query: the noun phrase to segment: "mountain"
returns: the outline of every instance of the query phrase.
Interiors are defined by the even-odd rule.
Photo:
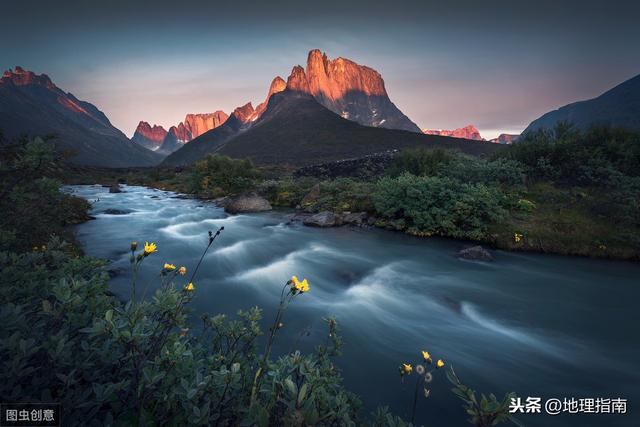
[[[523,133],[534,131],[540,129],[553,129],[556,123],[563,121],[571,122],[577,129],[586,129],[592,126],[603,126],[625,128],[631,130],[640,130],[640,75],[637,75],[595,98],[589,100],[572,103],[553,111],[547,113],[532,122]]]
[[[163,165],[187,165],[199,160],[208,154],[216,151],[220,145],[235,137],[243,127],[250,123],[250,119],[255,111],[250,102],[241,107],[236,108],[225,122],[224,124],[209,131],[189,142],[167,156],[163,162]]]
[[[490,140],[490,142],[502,144],[511,144],[517,141],[520,136],[519,134],[508,134],[504,133],[502,134],[501,134],[496,138]]]
[[[472,142],[465,140],[424,134],[400,130],[363,126],[355,122],[342,118],[318,103],[314,97],[302,91],[288,89],[271,95],[263,115],[253,123],[240,121],[247,115],[233,113],[224,125],[200,136],[166,158],[163,165],[185,165],[195,162],[211,152],[238,158],[248,157],[258,164],[289,164],[299,166],[368,155],[389,150],[418,147],[455,149],[472,154],[490,152],[500,149],[501,145],[484,142]]]
[[[426,134],[433,135],[448,136],[457,138],[461,138],[481,141],[485,140],[481,136],[477,128],[473,125],[467,125],[467,126],[453,130],[440,130],[424,129],[422,132]]]
[[[211,113],[187,114],[184,121],[175,126],[171,126],[167,132],[160,126],[155,126],[152,128],[146,122],[141,121],[132,138],[133,141],[147,148],[162,154],[167,155],[177,150],[193,139],[203,134],[224,124],[229,116],[224,112],[220,110]]]
[[[92,104],[78,99],[70,93],[65,92],[56,86],[46,74],[37,74],[16,66],[14,70],[5,71],[0,81],[0,126],[5,136],[10,138],[25,134],[30,136],[56,134],[55,144],[57,149],[68,153],[72,162],[79,164],[114,167],[146,166],[158,163],[162,157],[155,153],[131,142],[122,132],[113,126],[105,115]]]
[[[144,121],[140,121],[135,131],[131,141],[153,151],[157,151],[162,144],[168,132],[161,126],[157,125],[152,126],[148,123]]]
[[[338,115],[366,126],[406,130],[414,132],[420,132],[419,128],[391,102],[385,88],[384,82],[381,75],[375,70],[341,57],[331,60],[325,54],[316,49],[309,52],[307,60],[306,69],[298,65],[293,68],[291,74],[288,78],[286,86],[290,90],[303,92],[311,95],[321,104]]]

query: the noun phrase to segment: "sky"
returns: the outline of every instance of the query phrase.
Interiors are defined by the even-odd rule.
[[[640,73],[640,25],[636,25],[640,10],[639,1],[521,1],[517,0],[417,1],[247,1],[70,1],[22,0],[3,4],[0,19],[0,68],[8,69],[18,65],[39,73],[46,73],[61,88],[101,108],[115,126],[131,136],[140,119],[167,128],[182,121],[187,113],[211,112],[220,109],[228,112],[251,100],[256,105],[264,100],[270,82],[277,74],[286,79],[295,64],[305,64],[308,51],[318,47],[331,58],[342,56],[381,72],[391,100],[421,128],[452,129],[474,123],[487,140],[501,133],[519,133],[533,120],[548,111],[578,100],[591,98]]]

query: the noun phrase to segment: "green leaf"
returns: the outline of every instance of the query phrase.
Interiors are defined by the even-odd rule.
[[[297,401],[298,405],[299,406],[305,399],[307,391],[308,385],[308,383],[304,383],[301,387],[299,392]]]
[[[298,391],[297,387],[291,379],[292,378],[286,378],[284,382],[286,387],[291,395],[294,396],[296,396]]]

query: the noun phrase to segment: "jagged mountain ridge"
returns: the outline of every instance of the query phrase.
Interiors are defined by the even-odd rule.
[[[162,126],[154,125],[152,128],[145,120],[140,122],[131,140],[143,146],[148,149],[167,155],[180,148],[188,142],[204,133],[221,125],[228,119],[228,115],[220,110],[210,113],[186,114],[184,121],[175,126],[171,126],[167,132]]]

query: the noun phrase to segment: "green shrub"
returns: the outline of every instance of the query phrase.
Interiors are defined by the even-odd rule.
[[[402,221],[408,231],[423,234],[436,234],[459,238],[480,239],[485,238],[488,226],[502,218],[505,212],[503,208],[504,196],[497,189],[481,184],[465,184],[449,178],[435,177],[419,177],[409,174],[404,174],[396,178],[384,178],[379,181],[373,196],[376,211],[385,219]]]
[[[534,211],[536,207],[535,203],[532,202],[526,199],[519,199],[517,203],[517,209],[518,209],[525,212],[532,212]]]
[[[433,150],[421,148],[404,150],[396,157],[389,168],[388,173],[391,176],[396,177],[404,173],[410,173],[417,176],[432,176],[436,175],[444,169],[450,163],[456,158],[455,154],[450,151],[438,149]]]
[[[60,166],[60,158],[55,154],[52,142],[38,138],[33,140],[21,139],[10,142],[0,142],[0,249],[10,248],[14,251],[21,252],[46,243],[52,235],[63,235],[71,237],[64,227],[87,219],[86,211],[90,205],[84,200],[59,192],[60,183],[51,177],[57,173]]]
[[[248,159],[240,160],[214,154],[209,154],[204,159],[199,161],[194,166],[189,181],[189,190],[202,196],[211,197],[219,197],[238,193],[254,187],[257,183],[261,175],[258,171]]]
[[[525,168],[520,162],[510,159],[500,158],[493,160],[487,160],[460,154],[444,168],[440,171],[439,175],[456,179],[462,182],[492,184],[502,184],[508,186],[522,186],[525,182]]]
[[[559,123],[553,131],[540,130],[526,134],[518,142],[502,152],[502,156],[518,161],[527,167],[529,178],[536,180],[550,180],[571,185],[586,185],[611,186],[620,175],[640,176],[640,134],[619,129],[603,128],[595,128],[582,132],[573,129],[567,123]]]

